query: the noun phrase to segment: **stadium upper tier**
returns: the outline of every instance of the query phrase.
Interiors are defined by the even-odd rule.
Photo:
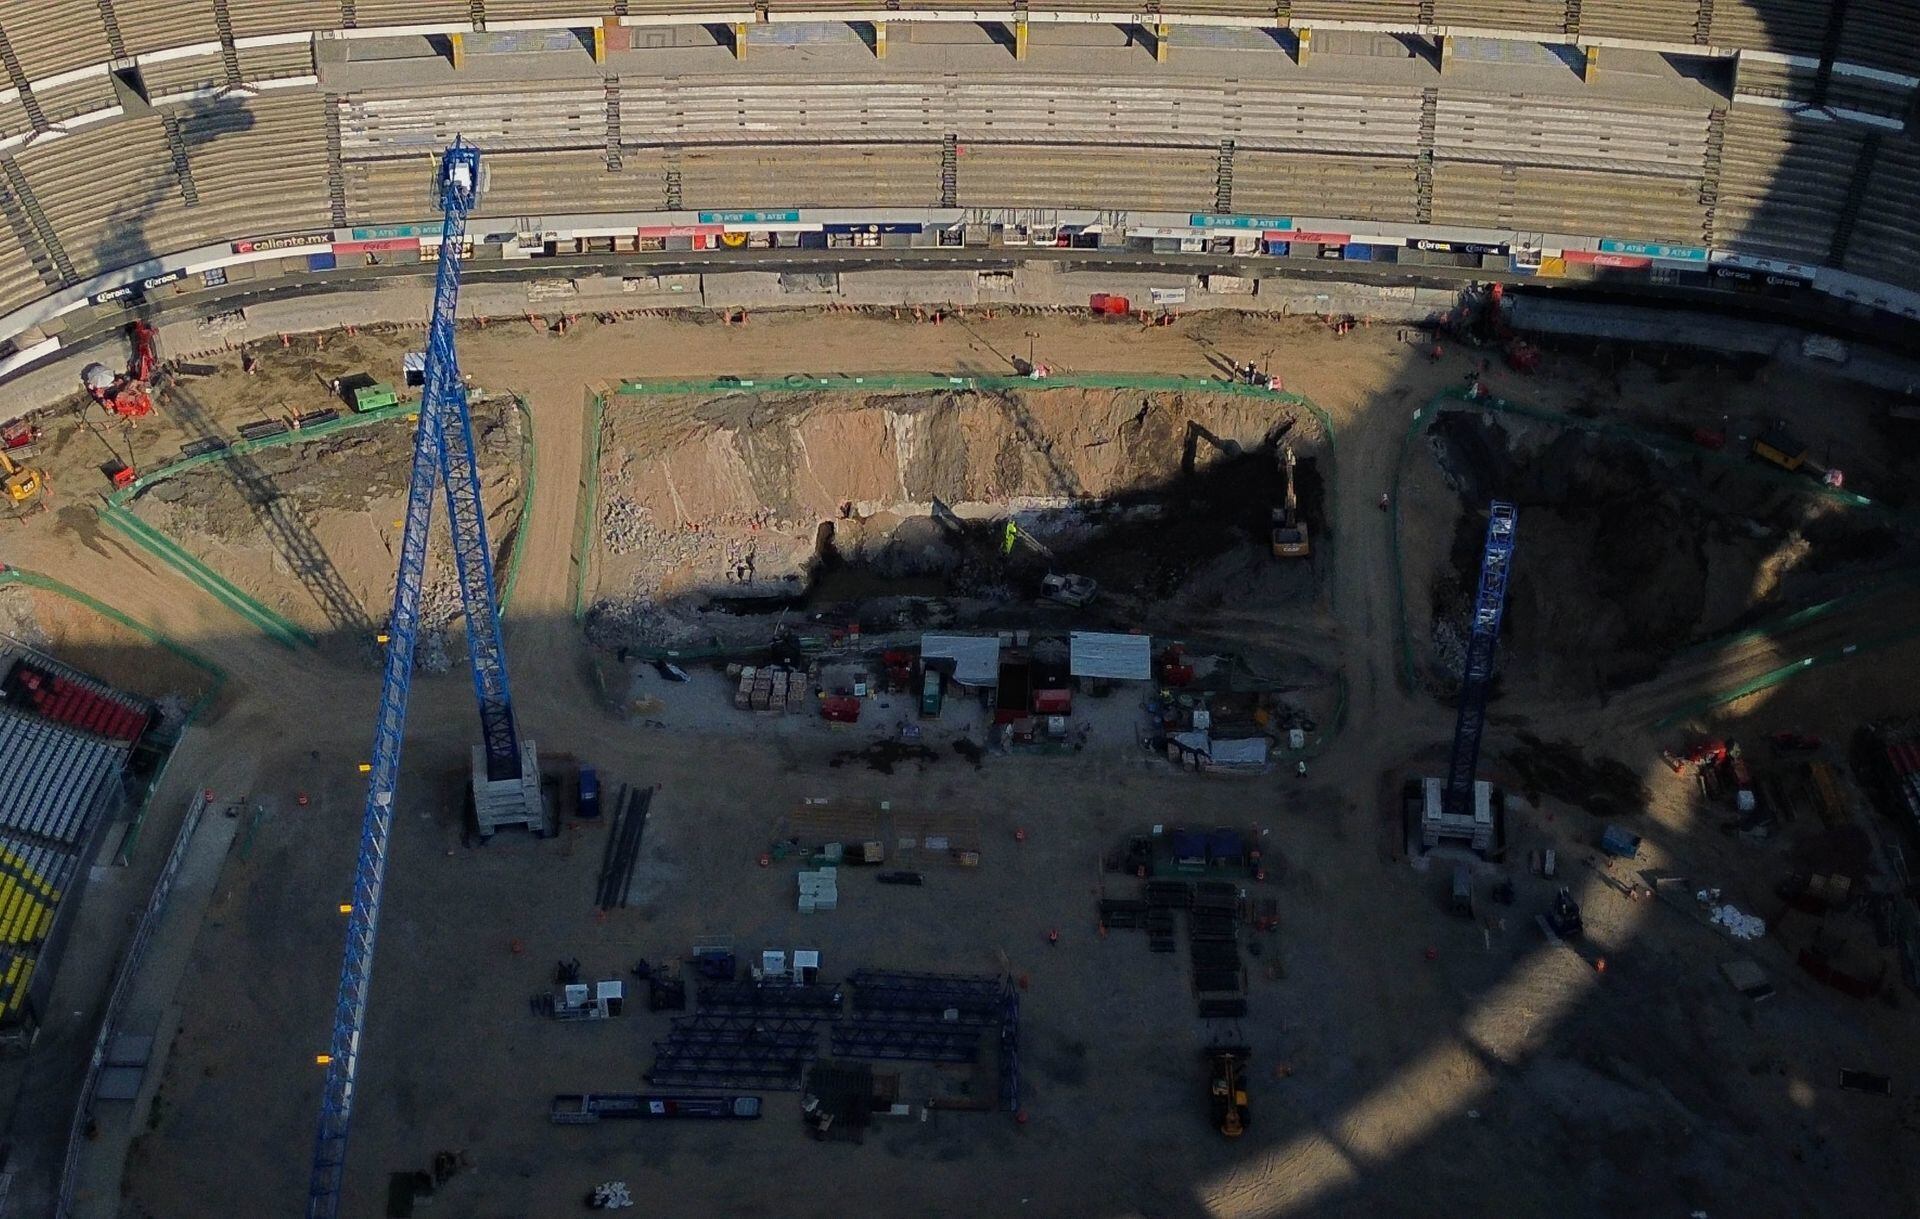
[[[1920,159],[1911,130],[1920,60],[1920,7],[1901,0],[1853,0],[1844,6],[1788,0],[1279,0],[1171,0],[1133,20],[1172,25],[1172,61],[1112,66],[1120,50],[1048,45],[1045,62],[983,62],[940,47],[884,58],[885,40],[807,36],[836,17],[909,23],[962,12],[931,5],[780,0],[742,8],[721,0],[53,0],[0,4],[0,57],[13,86],[0,91],[0,211],[14,240],[0,242],[0,315],[93,277],[207,245],[286,233],[431,220],[425,166],[457,134],[488,151],[490,217],[771,208],[1036,208],[1271,215],[1598,237],[1740,252],[1920,286]],[[809,54],[716,66],[693,21],[752,30],[783,21]],[[1304,46],[1395,32],[1435,34],[1431,56],[1305,54]],[[1640,46],[1700,55],[1654,70],[1592,71],[1594,55]],[[1023,6],[1026,21],[1127,18],[1089,0]],[[1220,24],[1295,30],[1297,44],[1231,30]],[[990,25],[1020,14],[998,8],[964,10]]]

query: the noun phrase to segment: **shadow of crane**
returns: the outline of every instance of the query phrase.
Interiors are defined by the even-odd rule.
[[[194,149],[252,129],[255,119],[242,94],[224,93],[220,96],[162,108],[127,121],[160,123],[169,149],[168,171],[155,175],[131,198],[113,211],[94,251],[103,268],[158,268],[154,260],[168,250],[156,248],[149,230],[157,214],[171,202],[190,214],[203,203],[191,169]],[[228,471],[270,542],[323,613],[330,628],[351,638],[370,639],[374,625],[296,505],[286,499],[270,474],[247,454],[231,454],[220,465]],[[231,438],[196,396],[176,381],[157,387],[156,404],[174,417],[186,433],[189,445],[211,442],[224,446]],[[157,325],[152,305],[143,301],[133,310],[138,318]]]
[[[1055,442],[1044,434],[1032,414],[1014,392],[996,391],[987,395],[1002,411],[1015,433],[1041,462],[1048,493],[1059,498],[1069,500],[1083,496],[1086,492],[1079,479],[1055,452]]]

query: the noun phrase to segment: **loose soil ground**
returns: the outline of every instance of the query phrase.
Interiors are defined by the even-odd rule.
[[[1521,563],[1551,574],[1517,603],[1513,682],[1499,704],[1485,769],[1516,793],[1506,858],[1479,871],[1480,920],[1445,913],[1450,866],[1408,867],[1384,790],[1441,765],[1452,712],[1428,693],[1403,693],[1391,520],[1373,504],[1393,482],[1411,412],[1471,369],[1460,355],[1431,366],[1387,327],[1339,337],[1311,322],[1210,315],[1160,329],[1016,316],[936,328],[864,318],[757,314],[749,330],[663,318],[548,335],[495,325],[463,342],[463,365],[482,387],[526,393],[540,439],[538,488],[508,634],[523,730],[547,748],[587,756],[614,782],[657,784],[634,909],[596,920],[590,905],[606,824],[570,823],[560,839],[463,847],[456,785],[474,722],[464,682],[423,682],[415,694],[343,1214],[379,1214],[388,1175],[460,1149],[474,1162],[439,1202],[449,1214],[565,1215],[594,1182],[623,1177],[653,1209],[693,1214],[984,1213],[1107,1217],[1309,1214],[1914,1214],[1913,995],[1893,979],[1866,1003],[1838,996],[1796,969],[1799,938],[1736,943],[1671,904],[1627,897],[1632,873],[1593,851],[1603,821],[1546,783],[1525,803],[1520,732],[1578,748],[1574,779],[1629,770],[1650,796],[1631,823],[1647,840],[1640,866],[1673,870],[1769,917],[1777,878],[1812,861],[1862,859],[1846,840],[1800,823],[1762,844],[1722,832],[1733,814],[1678,787],[1655,751],[1690,727],[1800,727],[1842,742],[1862,714],[1909,698],[1910,645],[1816,671],[1696,725],[1646,728],[1671,707],[1819,645],[1844,643],[1856,619],[1669,660],[1652,679],[1610,692],[1555,688],[1533,648],[1606,593],[1572,582],[1595,542],[1572,527],[1522,532]],[[1207,781],[1169,771],[1121,738],[1060,758],[963,757],[936,727],[928,761],[881,772],[832,760],[892,735],[893,710],[850,732],[809,722],[776,731],[717,702],[713,683],[659,684],[647,716],[604,707],[569,607],[585,390],[620,378],[918,370],[1003,372],[1028,329],[1055,370],[1198,374],[1277,348],[1276,372],[1334,416],[1338,465],[1322,483],[1329,540],[1305,589],[1266,582],[1275,565],[1211,559],[1164,607],[1142,591],[1143,614],[1341,671],[1349,694],[1345,727],[1304,778]],[[265,815],[231,855],[178,995],[183,1028],[118,1198],[83,1198],[88,1213],[164,1217],[294,1211],[301,1204],[340,939],[337,909],[350,877],[374,684],[363,668],[260,641],[230,614],[100,531],[84,492],[66,491],[52,513],[15,530],[8,560],[48,570],[214,656],[236,676],[231,705],[193,741]],[[1024,975],[1025,1126],[1000,1113],[942,1113],[879,1129],[860,1147],[807,1142],[791,1095],[771,1094],[761,1123],[554,1129],[544,1115],[554,1091],[638,1089],[663,1018],[639,1012],[588,1028],[542,1021],[526,1008],[559,957],[580,957],[588,977],[615,976],[719,934],[743,948],[817,946],[831,977],[865,964]],[[1131,932],[1097,932],[1098,856],[1126,832],[1173,819],[1266,828],[1280,929],[1258,939],[1247,1021],[1213,1028],[1193,1016],[1183,953],[1153,957]],[[877,428],[822,487],[766,477],[796,466],[790,441],[760,449],[684,416],[648,453],[672,452],[673,493],[635,456],[631,498],[667,530],[675,494],[701,496],[707,518],[766,510],[791,525],[796,566],[842,500],[901,505],[938,493],[868,412],[812,406],[794,428],[821,463],[808,426]],[[786,870],[755,865],[778,816],[815,794],[977,815],[986,847],[979,870],[935,873],[919,891],[845,880],[839,911],[799,916]],[[1539,378],[1493,377],[1496,392],[1605,415],[1691,422],[1725,400],[1754,415],[1783,402],[1865,489],[1885,478],[1866,457],[1875,403],[1847,387],[1811,379],[1735,382],[1556,355]],[[389,370],[418,333],[362,334],[263,352],[260,375],[203,381],[194,392],[229,426],[254,416],[263,388],[303,410],[325,403],[330,377]],[[1462,500],[1418,448],[1397,506],[1412,636],[1424,653],[1437,579],[1451,573]],[[1207,1127],[1200,1047],[1227,1038],[1254,1046],[1252,1132],[1230,1144]],[[939,475],[972,494],[1068,495],[997,423],[981,443],[996,460]],[[1584,902],[1589,934],[1578,953],[1545,945],[1531,925],[1560,883]],[[92,486],[100,439],[57,424],[47,445],[62,488]],[[1728,988],[1717,967],[1740,957],[1758,962],[1779,994],[1755,1006]],[[1897,1082],[1892,1100],[1839,1090],[1839,1067],[1887,1071]],[[1045,431],[1074,479],[1095,477],[1107,455]],[[169,415],[142,426],[143,452],[175,451],[185,432]],[[725,551],[689,561],[682,588],[724,581]],[[1645,546],[1694,554],[1698,538],[1638,528]],[[1524,861],[1549,845],[1561,853],[1556,882],[1531,876]],[[986,420],[985,407],[933,404],[909,412]],[[366,555],[349,577],[376,588],[386,560]],[[1738,621],[1740,597],[1708,591],[1701,602]],[[180,773],[162,797],[177,808],[201,779]],[[1905,624],[1892,602],[1868,606],[1881,631]],[[1512,907],[1490,899],[1499,876],[1517,885]],[[907,1095],[943,1086],[921,1069]],[[1610,661],[1599,629],[1581,645]]]

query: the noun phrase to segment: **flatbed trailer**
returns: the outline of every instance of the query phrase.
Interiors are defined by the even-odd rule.
[[[761,1098],[757,1096],[682,1096],[639,1094],[556,1094],[552,1102],[551,1119],[555,1124],[592,1124],[604,1120],[679,1119],[702,1120],[753,1120],[761,1116]]]

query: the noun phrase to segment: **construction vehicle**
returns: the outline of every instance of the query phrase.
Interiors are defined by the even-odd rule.
[[[1049,574],[1042,579],[1041,594],[1045,600],[1075,608],[1087,606],[1097,594],[1098,584],[1093,578],[1072,574]]]
[[[1273,556],[1287,558],[1308,558],[1311,553],[1309,530],[1299,515],[1295,475],[1296,457],[1290,445],[1281,447],[1279,458],[1284,484],[1283,505],[1271,511],[1271,548]]]
[[[38,502],[44,494],[46,481],[43,471],[15,460],[10,451],[0,447],[0,484],[3,488],[7,501],[16,508],[23,508]]]
[[[1579,939],[1583,933],[1584,925],[1580,906],[1574,901],[1568,888],[1563,886],[1558,889],[1553,905],[1546,914],[1537,916],[1537,920],[1549,939],[1568,941]]]
[[[1804,473],[1819,479],[1828,486],[1839,487],[1845,482],[1843,473],[1812,460],[1808,447],[1780,421],[1776,421],[1753,440],[1749,454],[1756,459],[1789,472]]]
[[[1205,1051],[1210,1070],[1209,1093],[1213,1123],[1222,1135],[1228,1138],[1240,1138],[1250,1126],[1250,1106],[1245,1084],[1245,1068],[1251,1053],[1247,1046],[1215,1046]]]
[[[125,419],[139,418],[151,414],[153,409],[150,385],[158,366],[154,328],[143,320],[132,323],[133,360],[126,373],[118,375],[97,362],[86,365],[81,372],[82,385],[92,398],[109,411]]]

